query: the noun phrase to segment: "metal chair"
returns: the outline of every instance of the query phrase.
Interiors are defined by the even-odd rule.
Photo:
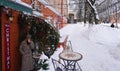
[[[55,71],[65,71],[65,66],[63,64],[56,60],[52,58],[52,61]]]
[[[69,61],[64,61],[63,59],[64,65],[64,71],[82,71],[82,70],[78,62],[71,61],[73,62]]]
[[[77,63],[79,62],[70,62],[72,61],[68,62],[70,61],[65,61],[63,60],[65,68],[65,71],[82,71],[82,70],[79,64]],[[65,42],[67,43],[65,44],[66,46],[64,48],[63,52],[69,52],[69,51],[73,52],[72,44],[70,40]],[[75,65],[75,70],[74,68]],[[70,65],[70,66],[69,67],[69,65]]]
[[[76,69],[74,70],[78,71],[82,71],[82,70],[79,64],[78,63],[77,61],[76,65]]]

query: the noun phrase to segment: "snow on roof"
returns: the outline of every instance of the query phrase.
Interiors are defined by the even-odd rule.
[[[10,0],[14,2],[22,5],[32,9],[32,6],[20,0]],[[43,14],[37,11],[33,11],[33,16],[43,16]],[[32,15],[26,12],[23,12],[25,14],[30,15]]]
[[[50,3],[48,3],[44,0],[37,0],[46,6],[47,7],[58,15],[60,16],[62,15],[51,6],[48,4]]]
[[[42,16],[43,16],[43,14],[37,11],[33,11],[33,15],[35,16],[39,16],[37,17]]]
[[[55,13],[60,16],[62,15],[56,10],[55,11],[55,7],[54,9],[53,7],[49,5],[49,3],[44,0],[37,0],[43,4]],[[14,2],[22,5],[32,9],[32,6],[28,4],[23,2],[24,1],[18,0],[10,0]],[[38,14],[37,12],[36,14]],[[40,14],[39,13],[39,15],[40,15]]]
[[[20,4],[29,8],[32,8],[32,6],[20,0],[10,0],[16,3]]]

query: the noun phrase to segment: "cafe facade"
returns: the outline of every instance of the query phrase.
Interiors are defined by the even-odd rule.
[[[19,21],[18,18],[21,13],[24,15],[33,16],[38,17],[44,20],[46,20],[48,16],[52,17],[51,22],[52,24],[56,18],[57,21],[56,24],[58,23],[58,19],[62,18],[61,17],[61,15],[57,13],[53,10],[52,10],[48,7],[47,7],[43,4],[41,2],[37,2],[37,4],[41,7],[40,9],[42,10],[40,10],[35,13],[33,13],[33,7],[29,5],[32,3],[31,0],[19,0],[21,2],[16,2],[17,0],[0,0],[0,71],[20,71],[21,62],[20,58],[21,60],[21,55],[19,51],[19,49],[20,41],[19,43],[20,31],[22,29],[20,29],[18,21]],[[45,9],[42,9],[43,8]]]

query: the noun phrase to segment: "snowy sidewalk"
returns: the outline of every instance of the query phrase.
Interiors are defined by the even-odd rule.
[[[82,60],[78,62],[82,69],[82,71],[119,71],[120,69],[120,29],[118,29],[114,28],[114,29],[110,27],[106,27],[101,25],[93,25],[95,26],[88,28],[87,26],[83,26],[85,25],[78,23],[80,24],[69,24],[60,30],[60,34],[61,36],[68,35],[69,35],[68,41],[69,40],[71,40],[73,49],[76,52],[78,52],[82,54],[83,55],[83,59]],[[61,51],[62,53],[63,48],[58,48],[54,55],[51,57],[57,60],[59,59],[59,56],[58,56]],[[50,67],[49,68],[51,69],[47,71],[54,71],[54,68],[52,63],[50,59],[49,63]]]

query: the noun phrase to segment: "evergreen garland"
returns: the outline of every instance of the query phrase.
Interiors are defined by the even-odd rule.
[[[24,39],[26,35],[27,33],[28,35],[28,33],[32,35],[32,38],[35,44],[37,44],[35,47],[34,51],[36,52],[37,51],[38,53],[42,53],[42,52],[47,56],[50,58],[51,54],[52,56],[53,54],[56,49],[58,45],[59,38],[59,34],[58,31],[56,31],[55,27],[48,23],[43,20],[43,19],[31,16],[27,16],[27,15],[20,14],[18,18],[18,20],[19,26],[21,30],[20,31],[20,39],[21,39],[20,41]]]

